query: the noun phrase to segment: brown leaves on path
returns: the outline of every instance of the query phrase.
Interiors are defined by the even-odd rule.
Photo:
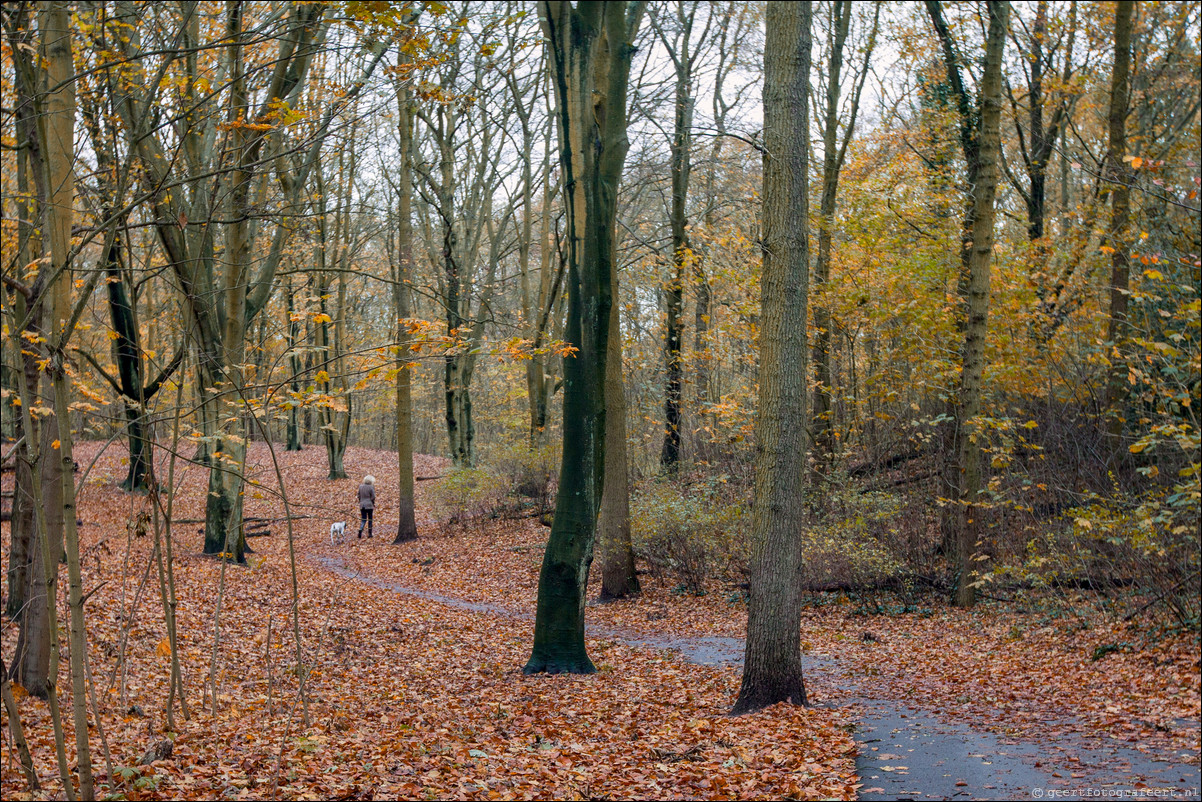
[[[1040,741],[1052,732],[1088,735],[1197,764],[1202,746],[1202,688],[1197,635],[1148,632],[1135,623],[1057,619],[986,603],[969,612],[948,608],[932,598],[928,610],[900,615],[860,615],[847,597],[831,597],[832,604],[804,609],[801,640],[806,653],[835,659],[837,668],[809,671],[806,682],[814,687],[813,699],[835,702],[866,696],[909,701],[948,719],[987,727],[1005,735]],[[357,543],[336,552],[353,570],[410,587],[519,611],[533,609],[546,530],[531,520],[485,520],[454,527],[436,527],[427,514],[421,540],[397,547]],[[644,592],[637,599],[589,607],[588,625],[652,635],[742,637],[747,612],[736,585],[710,582],[703,597],[676,594],[668,578],[643,577]],[[599,572],[593,571],[590,596],[597,597]]]
[[[247,567],[227,568],[216,681],[216,715],[212,713],[210,662],[220,562],[200,555],[202,538],[195,523],[175,526],[180,655],[193,718],[186,722],[176,708],[176,733],[164,731],[169,657],[155,575],[143,586],[154,538],[132,536],[125,525],[147,502],[119,491],[122,452],[114,448],[100,458],[81,497],[88,605],[89,659],[115,769],[102,791],[130,799],[299,798],[853,798],[855,749],[841,711],[780,706],[749,717],[726,717],[738,684],[734,671],[694,666],[672,656],[604,640],[589,643],[600,673],[590,676],[524,677],[519,670],[528,655],[532,625],[526,620],[465,610],[347,580],[310,559],[329,554],[329,522],[346,520],[353,540],[357,524],[354,489],[363,473],[379,476],[375,538],[341,546],[364,564],[430,579],[456,576],[438,592],[487,600],[503,592],[496,572],[534,561],[543,544],[501,528],[488,534],[494,549],[471,554],[475,542],[445,537],[427,522],[413,547],[389,546],[395,519],[395,491],[389,484],[391,454],[350,449],[346,463],[354,478],[330,482],[320,449],[278,454],[295,513],[314,516],[293,521],[300,553],[300,616],[312,717],[308,729],[301,722],[294,644],[289,626],[291,595],[285,528],[274,524],[272,536],[253,539]],[[46,796],[57,796],[50,722],[45,704],[25,696],[20,707]],[[248,465],[247,516],[280,516],[265,446],[254,443]],[[175,501],[178,520],[203,515],[204,468],[185,469]],[[506,604],[532,607],[533,589],[517,571]],[[19,772],[5,770],[0,788],[5,799],[27,796]],[[139,759],[166,737],[175,739],[170,757],[139,767]],[[422,547],[446,545],[429,565],[414,563]],[[80,444],[81,462],[89,459],[100,444]],[[11,650],[16,630],[5,625],[4,649]],[[417,466],[421,475],[438,470],[433,462]],[[70,721],[65,721],[69,754],[73,744]],[[504,549],[509,561],[490,559]]]

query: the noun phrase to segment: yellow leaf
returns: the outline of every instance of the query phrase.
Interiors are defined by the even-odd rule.
[[[1137,442],[1129,447],[1130,453],[1136,454],[1140,453],[1147,448],[1148,443],[1144,442]]]
[[[107,336],[109,339],[114,341],[118,339],[120,335],[116,332],[111,330],[107,332]]]
[[[169,639],[165,638],[158,643],[155,650],[157,656],[164,657],[170,657],[171,653],[171,649]]]
[[[1130,163],[1132,168],[1139,170],[1143,163],[1143,159],[1139,157],[1132,157]]]
[[[52,449],[56,450],[60,449],[61,444],[61,440],[55,439],[51,445]]]

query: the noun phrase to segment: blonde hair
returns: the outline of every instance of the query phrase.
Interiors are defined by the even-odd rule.
[[[364,484],[370,485],[374,485],[375,481],[375,477],[371,475],[367,475],[363,480]]]

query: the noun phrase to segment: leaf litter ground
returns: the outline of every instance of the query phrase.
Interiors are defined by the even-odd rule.
[[[133,799],[180,798],[854,798],[858,784],[852,735],[857,697],[921,699],[926,709],[950,720],[970,721],[1015,738],[1046,738],[1050,730],[1112,740],[1197,765],[1199,750],[1199,653],[1194,636],[1150,638],[1132,626],[1057,627],[997,609],[865,617],[837,604],[806,609],[802,646],[813,658],[807,682],[815,708],[777,706],[756,715],[729,718],[739,679],[731,667],[693,665],[670,651],[632,647],[623,632],[650,640],[742,636],[746,610],[737,591],[715,584],[705,596],[677,595],[669,583],[646,577],[639,599],[589,607],[590,652],[600,672],[589,677],[523,677],[546,530],[530,519],[477,521],[464,527],[438,526],[419,496],[419,541],[394,547],[396,490],[386,480],[395,470],[395,454],[351,448],[345,459],[353,479],[329,481],[321,451],[277,452],[295,517],[297,556],[301,642],[307,666],[310,727],[303,724],[291,622],[291,582],[284,522],[273,523],[271,536],[252,539],[248,566],[226,568],[216,667],[216,711],[211,697],[214,615],[222,564],[202,555],[198,523],[174,526],[181,659],[193,717],[168,734],[164,713],[169,663],[157,582],[148,568],[153,538],[128,536],[127,524],[147,503],[116,488],[123,476],[122,451],[113,447],[97,458],[80,498],[91,666],[116,776],[105,790]],[[247,516],[282,516],[267,447],[253,444],[248,462]],[[55,795],[53,746],[45,703],[26,697],[19,704],[40,776]],[[380,477],[375,539],[355,539],[357,478],[368,472]],[[205,471],[187,467],[178,478],[176,521],[202,518]],[[5,721],[3,798],[27,796],[10,749]],[[142,756],[167,736],[175,739],[171,757],[139,767]],[[329,524],[346,520],[349,542],[330,546]],[[436,475],[446,461],[418,456],[417,474]],[[388,586],[483,605],[467,610]],[[1089,659],[1097,647],[1119,642],[1129,645],[1099,661]],[[86,466],[102,444],[84,442],[76,450]],[[70,704],[65,649],[61,679],[64,711]],[[3,646],[10,657],[16,629],[6,620]],[[106,770],[94,729],[94,759],[101,774]],[[68,754],[74,744],[67,715]]]

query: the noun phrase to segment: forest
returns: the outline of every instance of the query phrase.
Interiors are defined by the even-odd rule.
[[[1166,0],[976,0],[769,2],[718,0],[163,0],[7,0],[0,9],[0,455],[2,594],[0,792],[4,799],[795,799],[1199,797],[1202,756],[1202,433],[1202,9]]]

